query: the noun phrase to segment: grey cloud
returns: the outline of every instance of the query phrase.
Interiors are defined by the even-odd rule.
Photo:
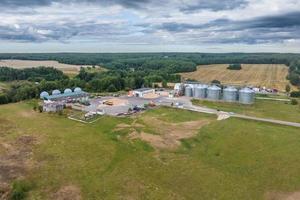
[[[180,10],[184,12],[194,12],[205,9],[210,10],[216,11],[223,10],[230,10],[236,8],[242,7],[248,5],[248,2],[245,0],[203,0],[198,0],[194,3],[192,4],[182,5]]]
[[[127,8],[135,8],[137,9],[146,8],[150,9],[153,5],[157,4],[162,5],[162,4],[167,5],[178,7],[180,11],[185,12],[193,12],[204,9],[207,9],[215,11],[232,9],[243,6],[248,5],[246,0],[199,0],[192,1],[192,3],[181,3],[177,5],[174,1],[170,0],[160,0],[159,2],[156,0],[0,0],[0,6],[4,8],[9,7],[27,7],[46,6],[50,5],[54,3],[61,3],[65,4],[70,3],[89,3],[103,5],[120,5]]]
[[[10,40],[24,42],[30,42],[59,41],[64,42],[74,38],[89,39],[93,39],[97,41],[119,41],[120,43],[130,41],[134,42],[138,39],[140,43],[155,43],[155,41],[163,42],[168,40],[155,33],[159,31],[166,32],[174,36],[174,43],[187,43],[191,44],[212,43],[239,43],[252,44],[259,43],[278,42],[291,39],[300,39],[300,12],[295,12],[274,16],[270,16],[241,21],[235,21],[227,19],[218,19],[205,24],[180,23],[172,22],[159,24],[159,22],[151,23],[145,23],[139,21],[140,24],[114,24],[96,23],[92,18],[90,21],[80,22],[75,21],[70,18],[62,18],[59,22],[51,21],[44,22],[33,24],[27,24],[21,23],[15,26],[0,26],[0,40]],[[77,3],[82,2],[105,5],[113,5],[117,4],[127,8],[147,8],[153,6],[154,0],[51,0],[0,0],[0,7],[7,6],[23,6],[27,7],[36,6],[45,6],[50,5],[55,2],[70,2]],[[173,7],[177,7],[185,12],[189,11],[196,11],[200,9],[220,10],[221,9],[231,9],[246,5],[246,1],[242,0],[206,1],[199,0],[194,2],[194,7],[192,5],[173,5]],[[172,1],[170,0],[163,0],[163,3]],[[30,14],[30,10],[22,9]]]
[[[24,42],[39,42],[52,41],[54,40],[64,42],[67,40],[79,36],[77,37],[102,38],[110,38],[120,36],[120,35],[125,36],[131,34],[131,32],[123,27],[116,26],[112,24],[102,24],[91,22],[87,22],[80,24],[72,22],[66,22],[59,25],[53,23],[43,24],[41,25],[23,24],[17,27],[13,26],[0,26],[0,39],[4,40],[8,40]]]
[[[9,7],[23,7],[40,6],[45,6],[50,4],[54,1],[52,0],[0,0],[0,5],[2,8]]]
[[[214,27],[217,31],[219,29],[222,31],[237,31],[247,29],[270,28],[274,28],[281,29],[293,27],[300,27],[300,12],[292,12],[294,13],[289,13],[281,15],[275,16],[271,16],[256,18],[250,20],[240,21],[234,21],[226,19],[220,19],[212,21],[206,24],[202,24],[198,25],[183,23],[164,23],[157,28],[165,30],[172,32],[179,32],[186,31],[190,29],[202,29]]]
[[[295,12],[291,13],[288,13],[283,15],[277,16],[271,16],[258,18],[251,20],[245,22],[244,27],[251,28],[282,28],[291,27],[300,26],[300,12]]]
[[[199,24],[175,23],[164,23],[158,26],[152,27],[148,30],[145,31],[151,32],[149,31],[155,32],[155,30],[162,30],[167,31],[176,35],[177,34],[185,35],[186,33],[186,38],[190,37],[189,40],[195,40],[193,41],[201,40],[201,42],[214,43],[242,43],[253,44],[257,43],[280,42],[285,40],[294,39],[300,39],[300,12],[294,12],[276,16],[271,16],[256,18],[250,20],[240,21],[234,21],[226,19],[222,19],[216,20],[206,24]],[[188,31],[193,30],[199,33],[198,35],[189,35]]]
[[[146,4],[151,2],[151,0],[0,0],[0,5],[2,8],[21,7],[31,7],[46,6],[50,5],[54,3],[61,3],[65,4],[72,3],[90,3],[104,5],[121,5],[125,7],[132,8],[138,8],[143,7],[145,3]]]

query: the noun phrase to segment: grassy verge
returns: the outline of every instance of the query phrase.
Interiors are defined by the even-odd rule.
[[[209,101],[193,100],[193,104],[198,105],[229,112],[233,112],[246,115],[258,117],[268,118],[287,121],[296,122],[300,122],[300,106],[298,105],[291,105],[291,103],[287,102],[274,101],[262,100],[256,100],[255,104],[251,105],[245,105],[234,103],[213,102]]]

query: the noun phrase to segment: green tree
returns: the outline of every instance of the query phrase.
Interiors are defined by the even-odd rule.
[[[108,92],[115,92],[118,90],[116,88],[112,83],[107,89]]]
[[[289,93],[290,93],[291,89],[291,87],[288,83],[285,88],[286,92]]]
[[[167,81],[165,80],[162,81],[162,86],[163,88],[167,88],[168,86]]]
[[[221,85],[220,84],[222,83],[218,80],[214,80],[210,83],[215,84]]]
[[[298,105],[298,101],[296,99],[292,99],[291,102],[292,105]]]

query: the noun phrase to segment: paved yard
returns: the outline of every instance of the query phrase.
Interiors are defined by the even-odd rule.
[[[173,102],[174,106],[177,103],[184,107],[188,107],[192,106],[192,103],[190,102],[190,98],[185,97],[175,98],[171,98],[163,96],[159,96],[158,98],[152,99],[147,99],[135,97],[122,96],[120,97],[105,97],[93,99],[90,100],[91,105],[85,108],[85,111],[89,112],[90,111],[96,111],[100,109],[105,111],[106,114],[115,116],[116,115],[120,113],[124,113],[128,111],[129,108],[133,108],[135,106],[142,106],[151,102],[153,102],[157,105],[161,105],[170,106]],[[108,100],[117,100],[121,103],[115,104],[112,106],[105,105],[102,103]]]

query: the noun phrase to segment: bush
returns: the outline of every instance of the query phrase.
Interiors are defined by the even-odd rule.
[[[58,113],[59,116],[62,116],[63,115],[63,111],[61,110],[59,110]]]
[[[291,84],[297,86],[300,84],[300,78],[298,74],[291,72],[289,76],[288,75],[288,79],[289,79]]]
[[[232,70],[241,70],[242,68],[241,64],[230,64],[228,68],[227,66],[227,69]]]
[[[42,113],[43,111],[43,106],[39,105],[38,108],[39,112]]]
[[[221,85],[220,84],[222,83],[218,80],[214,80],[210,83],[215,84]]]
[[[292,99],[291,102],[292,105],[298,105],[298,101],[296,99]]]
[[[12,185],[12,190],[10,195],[10,199],[13,200],[22,200],[26,198],[26,193],[32,188],[32,184],[27,181],[21,180],[17,180],[19,181],[15,181]]]
[[[291,87],[288,83],[285,88],[285,89],[288,94],[291,90]]]
[[[6,94],[0,94],[0,104],[6,104],[10,101],[9,100]]]
[[[295,98],[299,98],[300,96],[300,91],[293,91],[292,93],[291,91],[290,97]]]

